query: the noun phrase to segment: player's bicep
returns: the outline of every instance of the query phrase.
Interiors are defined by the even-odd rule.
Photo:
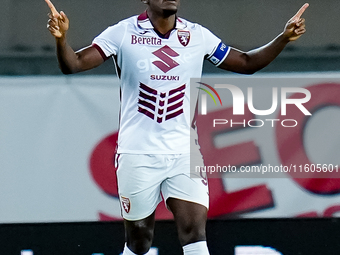
[[[89,70],[99,66],[100,65],[106,60],[101,53],[95,46],[91,45],[92,46],[87,47],[76,52],[77,57],[78,61],[78,66],[81,71]]]
[[[231,48],[229,53],[227,57],[222,62],[218,67],[222,69],[238,73],[246,74],[251,72],[247,72],[247,65],[249,57],[246,53],[234,48]]]

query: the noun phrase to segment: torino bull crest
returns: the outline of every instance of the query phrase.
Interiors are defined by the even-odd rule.
[[[177,33],[179,41],[183,46],[187,46],[189,44],[190,38],[190,33],[189,31],[179,30],[178,29],[178,33]]]

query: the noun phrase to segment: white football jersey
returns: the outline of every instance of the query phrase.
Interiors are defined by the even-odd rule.
[[[190,78],[197,78],[201,77],[204,58],[208,59],[217,66],[226,58],[230,49],[217,37],[208,30],[200,25],[177,18],[175,29],[165,38],[155,31],[147,15],[143,14],[126,19],[108,28],[93,40],[93,45],[100,51],[104,58],[113,56],[116,61],[116,69],[121,82],[121,98],[120,121],[118,144],[118,153],[151,154],[174,154],[190,152],[190,130],[192,122],[190,118]]]

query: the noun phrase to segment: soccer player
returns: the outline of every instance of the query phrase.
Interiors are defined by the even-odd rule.
[[[126,239],[123,255],[143,254],[147,253],[152,243],[155,218],[155,209],[163,197],[169,210],[173,213],[178,231],[179,239],[185,255],[204,255],[209,254],[206,242],[205,230],[208,206],[208,189],[206,180],[198,178],[190,178],[190,146],[191,142],[199,153],[199,147],[190,141],[190,129],[193,123],[190,119],[189,94],[190,78],[196,78],[201,76],[203,60],[208,60],[220,68],[238,73],[251,74],[268,65],[284,48],[289,42],[298,39],[305,31],[305,21],[301,16],[309,4],[303,5],[299,11],[287,22],[282,33],[269,43],[257,49],[245,52],[229,47],[207,29],[198,24],[192,23],[176,16],[180,0],[142,0],[146,5],[146,11],[140,15],[131,17],[109,27],[94,39],[91,45],[76,52],[67,43],[67,31],[69,27],[69,20],[64,12],[59,13],[49,0],[45,0],[51,11],[47,27],[56,40],[57,54],[60,67],[64,74],[76,73],[97,67],[110,57],[114,58],[117,72],[121,83],[121,95],[120,124],[117,156],[116,161],[117,165],[118,191],[125,225]],[[202,157],[198,156],[196,161],[203,165]]]

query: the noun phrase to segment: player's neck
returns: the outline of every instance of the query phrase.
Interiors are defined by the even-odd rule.
[[[147,10],[147,14],[149,18],[155,29],[161,33],[161,34],[165,34],[167,33],[175,27],[176,19],[176,14],[173,14],[169,16],[159,15],[156,13]]]

